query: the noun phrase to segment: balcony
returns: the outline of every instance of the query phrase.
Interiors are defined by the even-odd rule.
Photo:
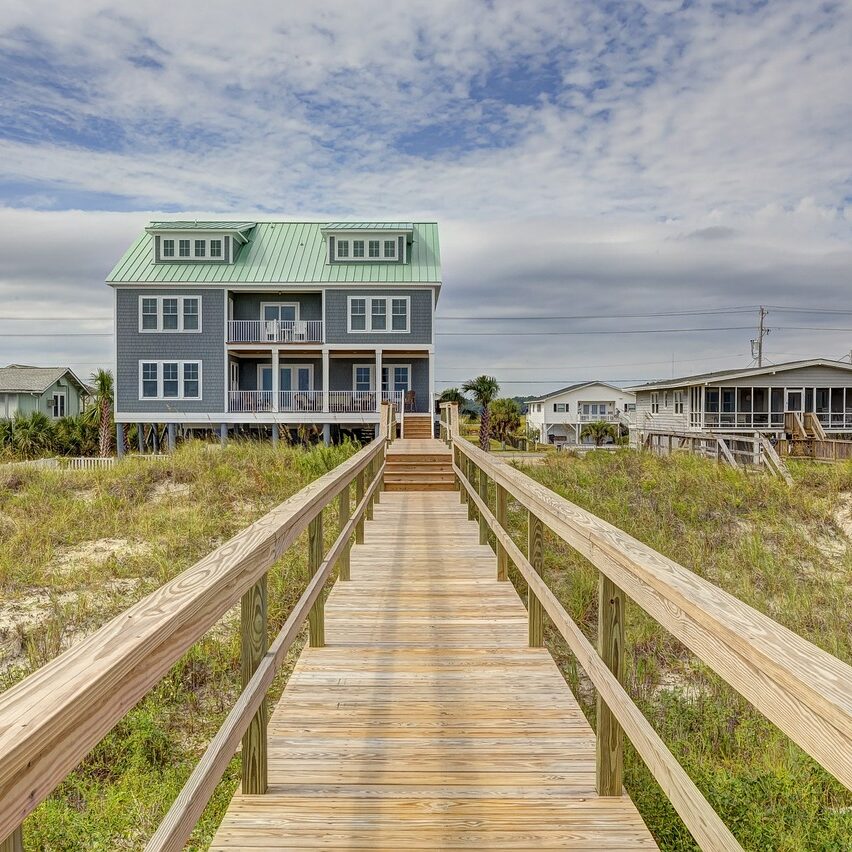
[[[613,412],[603,414],[578,414],[578,422],[582,423],[595,422],[606,422],[617,423],[620,419],[620,414]]]
[[[247,391],[228,391],[228,411],[232,413],[378,413],[377,393],[372,391],[332,390],[328,393],[328,410],[323,409],[323,390],[279,391],[277,408],[275,404],[275,393],[271,391],[245,390]],[[391,403],[399,412],[403,408],[403,391],[383,391],[380,396],[382,401]]]
[[[323,320],[229,320],[227,333],[229,343],[273,343],[288,344],[323,343]]]

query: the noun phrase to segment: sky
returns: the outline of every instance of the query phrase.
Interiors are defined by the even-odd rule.
[[[852,1],[552,0],[406,0],[406,4],[367,1],[191,3],[4,0],[0,41],[0,363],[68,364],[84,375],[112,362],[112,293],[103,279],[148,220],[167,216],[440,222],[444,287],[438,304],[436,380],[442,388],[485,372],[497,377],[506,395],[538,394],[563,384],[593,378],[620,383],[749,365],[759,304],[768,305],[766,359],[772,363],[808,357],[848,358],[852,345]]]

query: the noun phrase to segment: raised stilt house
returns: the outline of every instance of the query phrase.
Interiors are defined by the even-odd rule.
[[[116,346],[116,422],[167,425],[222,430],[258,427],[276,437],[279,428],[306,425],[321,429],[327,441],[340,431],[371,431],[378,425],[381,402],[392,402],[409,437],[432,434],[434,387],[434,310],[442,282],[437,223],[421,222],[158,221],[149,224],[106,279],[115,292]]]
[[[651,382],[630,389],[636,396],[635,424],[631,430],[631,439],[648,431],[757,432],[780,437],[785,431],[785,413],[813,414],[826,433],[852,433],[852,364],[824,359],[812,359],[765,366],[730,370]]]

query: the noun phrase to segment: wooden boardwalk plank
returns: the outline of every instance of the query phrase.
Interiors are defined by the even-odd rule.
[[[304,649],[269,723],[269,791],[264,796],[235,794],[211,849],[521,849],[632,850],[657,848],[628,796],[604,798],[595,793],[595,737],[546,648],[529,648],[526,610],[511,584],[498,582],[496,557],[489,547],[479,545],[478,527],[453,492],[385,492],[365,530],[365,543],[351,549],[350,582],[338,582],[326,600],[326,647]]]

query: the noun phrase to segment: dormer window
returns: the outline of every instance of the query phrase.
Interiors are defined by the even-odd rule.
[[[330,236],[330,256],[333,261],[357,261],[361,262],[370,261],[397,261],[400,257],[401,250],[400,243],[404,240],[400,234],[391,238],[380,235],[371,236],[367,235],[363,237],[339,236]]]
[[[249,236],[256,223],[231,222],[197,221],[152,222],[146,230],[152,237],[154,262],[190,264],[202,263],[233,264],[237,259],[242,249],[249,241]]]

